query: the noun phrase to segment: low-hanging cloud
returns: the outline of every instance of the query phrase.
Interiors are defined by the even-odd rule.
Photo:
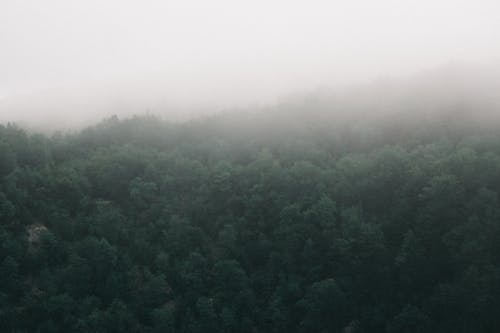
[[[65,0],[4,0],[0,4],[0,121],[19,120],[60,121],[69,125],[83,121],[91,122],[109,114],[130,114],[144,112],[162,113],[181,119],[201,111],[210,112],[229,108],[268,104],[293,92],[371,81],[385,77],[403,76],[440,65],[454,63],[479,64],[496,62],[500,57],[500,5],[497,1],[450,0],[436,1],[425,0],[339,1],[240,1],[218,0],[211,1]]]

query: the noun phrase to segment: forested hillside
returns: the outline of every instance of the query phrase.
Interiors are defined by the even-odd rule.
[[[175,125],[150,116],[120,120],[115,117],[77,133],[47,136],[29,133],[13,125],[0,126],[0,332],[239,332],[323,332],[409,333],[440,332],[500,332],[500,132],[494,122],[475,122],[459,113],[420,117],[337,119],[309,113],[302,117],[291,113],[225,115]]]

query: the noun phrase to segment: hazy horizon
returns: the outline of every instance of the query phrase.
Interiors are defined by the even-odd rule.
[[[47,123],[63,127],[73,127],[94,122],[111,114],[128,115],[149,112],[177,120],[204,114],[242,108],[258,108],[278,103],[292,96],[325,91],[345,91],[347,87],[369,86],[373,88],[388,82],[410,82],[416,78],[451,68],[455,71],[467,73],[463,78],[477,70],[480,76],[494,68],[497,74],[500,65],[500,30],[500,4],[493,1],[401,1],[385,0],[372,3],[357,1],[256,1],[249,3],[221,0],[208,3],[199,1],[72,1],[50,0],[40,5],[32,0],[14,1],[8,0],[0,3],[0,122],[17,121],[37,126]]]

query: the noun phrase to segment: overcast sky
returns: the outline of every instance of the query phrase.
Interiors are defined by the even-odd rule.
[[[5,99],[10,96],[43,91],[57,91],[73,87],[85,90],[100,84],[108,85],[147,82],[158,87],[158,93],[188,104],[195,100],[217,102],[243,103],[264,102],[291,92],[373,80],[381,77],[405,75],[449,63],[488,63],[500,60],[500,0],[332,0],[328,1],[308,0],[209,0],[177,0],[0,0],[0,96]]]

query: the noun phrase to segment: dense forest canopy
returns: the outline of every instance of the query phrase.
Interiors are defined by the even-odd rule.
[[[324,99],[311,99],[301,104],[285,105],[269,113],[220,115],[174,125],[153,116],[120,119],[113,117],[77,133],[48,135],[29,133],[14,125],[0,126],[0,331],[5,332],[326,332],[411,333],[420,332],[500,332],[500,126],[493,116],[478,117],[470,104],[455,104],[436,113],[413,112],[422,105],[412,105],[409,111],[373,117],[362,109],[340,117],[332,116]]]

